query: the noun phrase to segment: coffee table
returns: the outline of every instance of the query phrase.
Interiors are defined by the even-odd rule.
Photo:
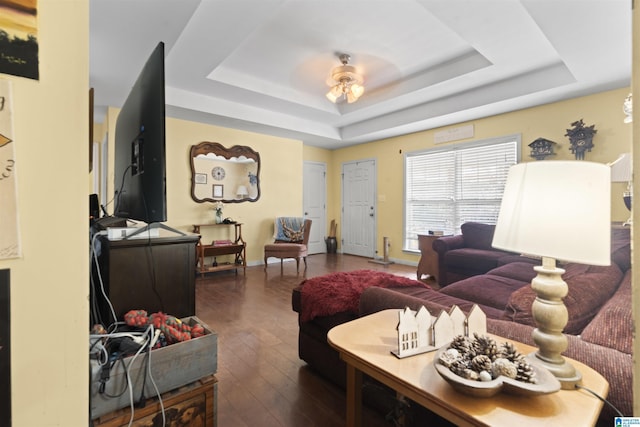
[[[361,425],[361,407],[362,373],[367,374],[435,413],[460,426],[533,426],[594,425],[603,406],[603,402],[585,390],[562,390],[551,394],[525,397],[501,393],[489,398],[471,397],[455,391],[436,371],[433,365],[434,352],[426,353],[399,360],[390,351],[397,348],[397,336],[398,310],[392,308],[333,327],[328,334],[328,343],[340,352],[340,357],[347,363],[347,406],[346,423],[349,427]],[[592,390],[600,396],[606,397],[609,387],[608,382],[594,370],[579,362],[568,359],[583,375],[582,385]],[[532,352],[536,348],[510,340],[523,355]],[[496,341],[503,342],[503,338],[495,337]]]

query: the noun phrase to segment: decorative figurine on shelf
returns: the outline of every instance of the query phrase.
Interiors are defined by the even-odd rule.
[[[527,146],[531,147],[531,152],[530,156],[538,160],[544,160],[544,158],[551,155],[555,155],[553,149],[553,145],[556,144],[554,141],[548,140],[544,138],[539,138],[532,142]]]
[[[220,224],[223,223],[223,207],[224,207],[223,203],[219,201],[215,205],[215,220],[216,224]]]
[[[583,121],[581,118],[580,120],[572,123],[573,129],[567,129],[567,133],[564,135],[569,138],[571,146],[570,151],[574,153],[577,160],[584,160],[585,152],[590,152],[594,146],[593,141],[594,136],[597,131],[594,129],[595,125],[585,126]]]

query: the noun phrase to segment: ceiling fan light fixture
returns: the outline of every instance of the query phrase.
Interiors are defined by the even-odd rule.
[[[331,102],[336,103],[338,99],[339,98],[344,94],[340,85],[336,85],[330,89],[326,96]]]
[[[336,83],[329,91],[326,96],[331,102],[336,103],[342,99],[346,100],[349,104],[355,102],[364,92],[363,80],[362,76],[357,73],[356,68],[347,64],[351,56],[342,53],[339,58],[343,65],[334,68],[331,73],[331,77]]]
[[[360,97],[364,92],[364,88],[362,85],[355,83],[351,85],[351,92],[356,98],[356,99]]]

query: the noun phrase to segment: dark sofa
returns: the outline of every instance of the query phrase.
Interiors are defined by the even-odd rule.
[[[491,246],[496,225],[473,222],[466,222],[461,225],[461,234],[452,236],[445,236],[434,240],[432,246],[438,257],[438,271],[437,276],[439,285],[442,287],[463,279],[485,273],[501,264],[500,260],[506,256],[514,255],[512,253],[496,249]]]
[[[478,303],[487,315],[487,328],[489,332],[507,338],[534,345],[531,336],[534,326],[530,311],[531,303],[535,296],[528,285],[535,274],[531,260],[522,261],[518,255],[502,259],[505,263],[483,274],[461,280],[437,291],[416,281],[414,286],[389,287],[373,286],[364,288],[360,294],[358,308],[303,320],[299,315],[299,356],[324,376],[337,384],[344,386],[345,366],[336,353],[326,342],[326,333],[335,325],[384,309],[409,307],[415,309],[424,306],[435,314],[456,304],[466,311]],[[632,321],[629,229],[614,229],[612,235],[612,265],[603,267],[569,263],[562,266],[566,271],[563,277],[570,289],[565,301],[569,314],[569,323],[565,329],[570,346],[564,354],[593,368],[605,377],[610,384],[609,401],[625,415],[630,416],[633,408],[632,385]],[[304,282],[292,292],[293,309],[299,313],[304,312],[302,295]],[[601,417],[601,425],[611,425],[615,412],[605,404]],[[306,299],[306,304],[314,303]]]

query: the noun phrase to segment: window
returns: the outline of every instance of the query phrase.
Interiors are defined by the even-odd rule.
[[[461,224],[468,221],[474,221],[495,224],[498,216],[500,205],[509,167],[517,163],[519,158],[520,136],[516,135],[473,143],[410,153],[405,156],[405,223],[404,250],[418,250],[417,234],[427,234],[431,231],[441,231],[445,234],[459,234]]]

